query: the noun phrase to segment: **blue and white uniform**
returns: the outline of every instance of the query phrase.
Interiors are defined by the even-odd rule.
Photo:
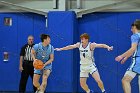
[[[44,47],[42,43],[38,43],[40,44],[35,44],[33,47],[34,52],[35,50],[36,55],[36,59],[38,59],[42,61],[43,63],[44,61],[44,64],[49,60],[50,56],[50,54],[54,54],[54,49],[52,45],[50,44]],[[52,70],[52,64],[53,63],[49,64],[48,65],[43,68],[46,69]],[[34,73],[37,74],[42,74],[42,70],[40,70],[34,69]]]
[[[97,70],[96,66],[94,62],[94,58],[93,54],[94,50],[91,50],[90,47],[91,42],[89,42],[87,46],[88,47],[83,48],[82,44],[80,43],[79,49],[80,53],[80,65],[81,63],[80,68],[80,77],[89,77],[89,73],[92,74],[96,71],[97,71]]]
[[[132,57],[132,62],[130,66],[127,70],[126,74],[130,75],[133,79],[136,75],[136,74],[140,74],[140,33],[136,33],[132,35],[131,38],[131,42],[132,44],[135,43],[137,44],[137,48],[134,53]]]

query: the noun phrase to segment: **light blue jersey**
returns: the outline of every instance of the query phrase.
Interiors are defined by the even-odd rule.
[[[140,57],[140,33],[135,33],[137,34],[133,34],[131,37],[131,43],[137,43],[138,45],[136,50],[133,55],[133,57]]]
[[[140,74],[140,33],[135,33],[137,34],[133,34],[131,37],[131,42],[132,44],[135,43],[137,44],[137,48],[132,57],[132,63],[128,69],[129,70],[131,70],[139,74]]]
[[[50,54],[54,54],[54,49],[52,45],[50,44],[47,46],[45,47],[41,44],[43,43],[38,43],[40,44],[35,44],[33,47],[33,49],[36,53],[36,59],[38,59],[45,63],[49,60],[50,56]],[[48,65],[43,68],[46,69],[52,70],[52,64],[48,64]],[[35,69],[34,73],[39,74],[41,74],[41,72],[42,71],[38,70]]]

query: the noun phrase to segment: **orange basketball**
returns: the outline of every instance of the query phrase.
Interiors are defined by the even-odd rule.
[[[33,63],[34,68],[40,70],[43,68],[44,64],[41,60],[35,60]]]

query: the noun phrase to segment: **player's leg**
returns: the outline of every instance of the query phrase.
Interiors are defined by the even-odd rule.
[[[33,83],[33,84],[37,89],[37,91],[40,90],[40,85],[39,81],[41,74],[41,70],[34,70]]]
[[[132,80],[136,75],[137,74],[131,71],[126,71],[126,72],[122,80],[122,84],[124,92],[125,93],[131,93],[131,87],[130,83]]]
[[[102,80],[100,78],[100,74],[99,76],[98,70],[93,73],[92,74],[93,79],[94,78],[102,92],[104,93],[105,91],[105,90]]]
[[[40,93],[44,93],[45,90],[47,85],[47,80],[51,72],[51,70],[47,69],[43,71],[42,82],[42,83],[40,87]]]
[[[87,77],[80,77],[80,85],[85,92],[86,90],[86,93],[90,93],[90,90],[86,82],[87,81]]]
[[[86,82],[88,77],[89,77],[89,74],[87,70],[87,66],[81,65],[80,66],[80,85],[85,92],[86,90],[86,93],[90,93],[90,90]]]
[[[105,89],[102,81],[100,78],[100,76],[97,68],[95,64],[96,63],[94,63],[90,65],[89,64],[88,69],[90,73],[97,83],[102,92],[105,93]]]
[[[140,93],[140,75],[138,75],[138,81],[139,89],[139,93]]]

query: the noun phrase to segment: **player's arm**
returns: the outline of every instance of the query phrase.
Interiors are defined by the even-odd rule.
[[[53,62],[54,58],[54,54],[50,54],[50,59],[44,64],[45,66]]]
[[[76,44],[66,46],[66,47],[59,48],[55,48],[55,50],[60,51],[64,50],[68,50],[72,49],[77,48],[80,46],[80,43],[76,43]]]
[[[131,46],[131,48],[120,56],[129,58],[131,55],[132,57],[132,55],[135,51],[137,48],[137,43],[133,43]]]
[[[54,49],[52,45],[51,50],[50,59],[43,65],[45,66],[53,62],[54,58]]]
[[[140,38],[137,34],[133,34],[131,37],[131,48],[124,53],[116,57],[115,60],[119,62],[120,60],[121,62],[122,65],[131,55],[132,57],[132,55],[135,51],[137,48],[138,43]]]
[[[94,44],[94,47],[97,48],[106,48],[108,51],[113,50],[113,46],[111,46],[111,47],[105,44]]]
[[[36,54],[35,50],[33,49],[32,48],[31,53],[33,60],[36,60],[35,56]]]
[[[31,51],[31,55],[34,61],[35,59],[36,61],[36,52],[38,48],[39,45],[37,44],[35,44],[32,49]]]
[[[121,63],[122,64],[131,56],[132,56],[135,51],[137,48],[137,43],[132,43],[131,46],[131,48],[124,53],[116,57],[115,60],[119,62],[121,60],[122,60]]]

